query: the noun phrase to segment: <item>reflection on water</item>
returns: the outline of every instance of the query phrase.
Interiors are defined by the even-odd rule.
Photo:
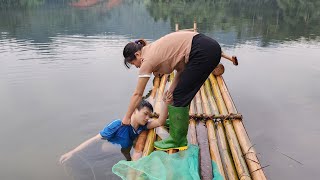
[[[300,39],[302,37],[309,39],[313,39],[319,35],[320,18],[320,2],[316,0],[302,1],[272,0],[256,0],[250,1],[244,0],[240,0],[223,1],[225,0],[209,1],[204,0],[187,2],[183,1],[171,1],[166,3],[158,0],[152,0],[146,5],[149,12],[155,19],[169,19],[172,25],[177,21],[185,27],[191,27],[192,23],[189,19],[195,19],[199,24],[199,29],[203,32],[211,32],[234,33],[238,41],[242,42],[253,39],[257,39],[261,41],[263,46],[267,45],[270,42],[277,42]]]
[[[142,2],[129,1],[106,9],[103,3],[100,3],[94,6],[86,8],[74,8],[68,3],[53,3],[48,1],[46,5],[25,9],[1,10],[0,15],[0,31],[8,33],[8,37],[13,37],[18,39],[29,40],[34,41],[32,42],[50,43],[53,37],[60,35],[78,35],[91,36],[109,34],[120,34],[128,36],[151,38],[158,37],[171,31],[170,30],[169,23],[163,21],[155,22],[149,15]],[[139,21],[135,21],[135,18],[139,18]]]
[[[198,1],[167,1],[151,0],[138,2],[130,0],[99,0],[57,1],[41,0],[27,1],[19,0],[11,1],[1,1],[1,10],[0,15],[1,19],[0,26],[1,31],[6,32],[15,37],[25,39],[32,39],[33,41],[50,42],[50,37],[60,34],[73,34],[94,35],[103,33],[114,32],[125,34],[133,34],[138,36],[145,35],[149,38],[160,37],[163,33],[163,26],[167,26],[166,30],[170,29],[174,29],[174,23],[178,21],[181,27],[187,28],[191,27],[194,19],[198,22],[198,27],[201,32],[214,34],[219,39],[233,44],[237,43],[241,43],[252,40],[260,40],[261,46],[265,46],[272,42],[281,42],[301,39],[312,40],[319,36],[320,22],[320,2],[316,0],[300,1],[274,0],[236,1],[237,0],[226,1],[222,0],[214,1],[208,1],[204,0]],[[158,22],[159,26],[155,28],[154,24],[150,24],[150,19],[153,23]],[[231,41],[227,39],[230,34],[233,39]],[[153,36],[148,35],[152,31]],[[221,39],[219,36],[225,34]],[[171,23],[169,28],[167,23]],[[160,31],[155,31],[160,28]]]
[[[90,137],[97,134],[102,127],[113,119],[122,117],[136,82],[136,70],[126,70],[123,65],[122,48],[128,41],[142,37],[151,41],[173,31],[175,22],[179,22],[181,28],[192,28],[194,18],[197,19],[199,31],[217,39],[227,53],[237,55],[240,60],[240,67],[235,67],[226,63],[226,72],[224,76],[238,109],[246,118],[245,124],[252,141],[256,144],[264,165],[271,164],[266,170],[269,179],[314,179],[318,173],[317,168],[318,160],[312,156],[320,151],[319,145],[315,144],[320,137],[320,128],[315,116],[320,106],[318,101],[320,88],[317,82],[320,76],[319,47],[320,43],[319,18],[320,1],[256,0],[251,1],[237,0],[193,1],[117,0],[0,0],[0,101],[0,148],[0,179],[68,179],[57,162],[59,155],[71,149]],[[298,165],[276,152],[273,148],[278,148],[283,152],[301,161],[305,166]]]

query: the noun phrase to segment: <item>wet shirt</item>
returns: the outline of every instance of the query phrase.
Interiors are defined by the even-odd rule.
[[[156,74],[160,73],[161,74],[168,74],[172,72],[181,61],[187,63],[189,59],[189,55],[191,50],[192,40],[195,35],[199,33],[195,32],[185,31],[180,31],[178,32],[174,32],[162,37],[156,41],[147,45],[142,48],[142,54],[143,60],[139,72],[139,77],[149,77],[152,72]]]
[[[122,148],[126,148],[132,146],[135,139],[143,130],[147,130],[147,124],[143,126],[138,126],[140,127],[136,130],[130,125],[126,126],[122,126],[121,124],[121,120],[119,119],[117,120],[115,120],[108,124],[104,129],[100,131],[100,135],[105,139],[112,143],[116,144],[120,144]]]

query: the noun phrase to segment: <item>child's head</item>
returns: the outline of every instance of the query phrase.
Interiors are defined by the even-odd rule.
[[[132,122],[133,121],[135,121],[140,125],[145,125],[148,121],[152,112],[153,112],[153,107],[148,101],[144,100],[142,100],[139,105],[134,112],[131,117]]]

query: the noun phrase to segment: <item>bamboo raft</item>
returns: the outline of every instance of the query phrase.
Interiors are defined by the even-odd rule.
[[[199,156],[199,174],[202,180],[212,180],[213,176],[211,160],[218,165],[218,170],[224,179],[231,180],[235,179],[246,180],[263,180],[267,179],[260,164],[256,153],[243,124],[241,115],[239,115],[222,76],[214,76],[212,73],[191,102],[189,111],[190,117],[188,135],[188,143],[198,145],[200,149]],[[168,130],[164,127],[160,127],[140,133],[134,148],[133,160],[136,160],[143,156],[148,156],[154,149],[153,143],[157,140],[165,138],[169,135]],[[154,112],[160,112],[161,102],[165,89],[169,87],[170,83],[173,78],[173,74],[160,77],[155,77],[152,91],[148,100],[154,107]],[[196,23],[194,23],[194,28],[187,30],[197,31]],[[166,153],[174,153],[177,151],[171,150]],[[178,26],[176,23],[176,31],[178,31]]]

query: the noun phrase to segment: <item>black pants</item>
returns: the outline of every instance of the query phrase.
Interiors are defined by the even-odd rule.
[[[221,58],[221,48],[218,42],[217,42],[211,38],[206,36],[202,34],[198,34],[193,37],[191,50],[189,58],[189,62],[187,63],[185,68],[181,75],[180,79],[173,93],[174,106],[179,107],[184,107],[189,105],[196,94],[201,87],[204,83],[210,74],[219,63]]]

